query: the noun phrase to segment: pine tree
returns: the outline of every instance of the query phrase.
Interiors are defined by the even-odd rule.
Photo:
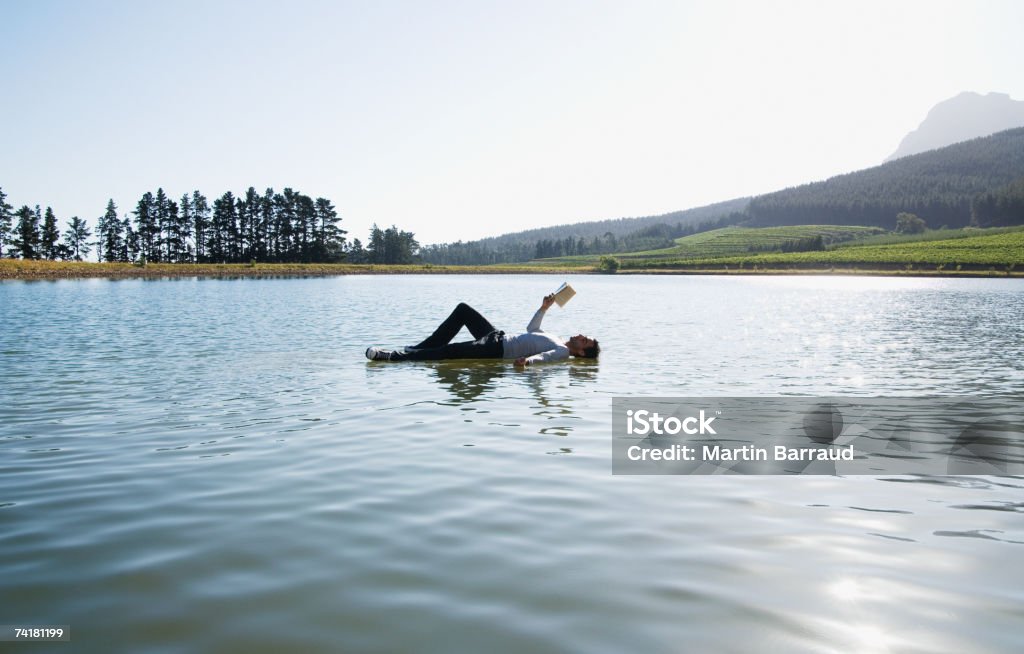
[[[207,245],[209,236],[210,222],[210,209],[206,197],[197,190],[192,193],[192,204],[193,234],[195,250],[195,261],[202,263],[208,262]]]
[[[104,215],[99,219],[100,231],[99,238],[101,254],[100,259],[107,262],[124,261],[128,260],[125,250],[124,237],[125,227],[123,222],[119,219],[114,201],[109,199]]]
[[[138,240],[138,254],[144,257],[148,261],[158,260],[159,254],[160,229],[157,218],[156,201],[152,193],[146,192],[137,204],[135,212],[135,234]]]
[[[230,261],[233,238],[233,234],[237,231],[235,198],[229,190],[220,198],[214,201],[212,219],[207,242],[207,255],[210,261],[218,263],[224,263]]]
[[[166,202],[166,207],[165,226],[166,224],[165,260],[169,262],[180,263],[186,261],[184,253],[187,245],[184,236],[181,231],[181,219],[179,213],[179,205],[169,198]]]
[[[75,216],[68,222],[68,226],[64,236],[64,244],[68,258],[72,258],[77,261],[82,261],[84,256],[88,255],[91,249],[88,243],[88,239],[91,235],[91,231],[87,226],[86,221]]]
[[[107,215],[105,214],[97,217],[96,236],[96,240],[91,244],[96,247],[97,259],[98,263],[104,261],[104,243],[108,227]]]
[[[24,259],[40,259],[39,245],[40,241],[39,224],[39,212],[33,210],[26,205],[19,210],[16,215],[18,220],[15,237],[12,241],[12,255],[19,256]]]
[[[58,245],[60,237],[60,233],[55,215],[51,207],[48,206],[46,210],[42,230],[40,237],[40,253],[43,258],[50,260],[54,260],[58,258]]]
[[[153,205],[155,225],[155,235],[153,256],[147,259],[151,261],[167,261],[171,260],[173,222],[171,218],[171,212],[170,201],[161,186],[153,200]]]
[[[184,263],[193,261],[193,251],[190,244],[194,222],[194,215],[192,206],[192,202],[188,194],[184,194],[180,201],[177,219],[176,231],[181,242],[179,254],[176,261]]]
[[[376,264],[385,263],[385,245],[384,232],[374,223],[372,226],[369,238],[366,246],[367,260],[371,263]]]
[[[313,234],[316,222],[315,209],[315,204],[309,196],[299,193],[296,197],[296,227],[295,238],[298,261],[309,262],[313,259]]]
[[[317,228],[314,257],[316,261],[335,261],[340,259],[344,250],[345,235],[346,231],[338,227],[339,218],[336,209],[328,199],[320,197],[315,202]]]
[[[249,186],[243,204],[243,213],[240,219],[243,245],[242,260],[246,261],[261,258],[262,242],[262,235],[260,227],[262,220],[262,198],[256,191],[254,187]]]
[[[247,228],[245,224],[246,216],[246,208],[242,198],[236,198],[234,216],[230,233],[230,260],[237,262],[243,260],[245,247],[244,240],[244,234]]]
[[[367,259],[367,254],[362,245],[360,239],[355,238],[347,252],[347,257],[350,263],[365,263]]]
[[[9,245],[12,234],[13,216],[12,211],[13,207],[6,202],[7,196],[0,187],[0,258],[4,257],[5,247]]]
[[[261,201],[261,212],[258,231],[260,235],[258,250],[256,255],[259,260],[270,260],[276,246],[275,212],[274,189],[267,187]]]
[[[119,255],[119,260],[124,262],[135,261],[143,254],[141,244],[141,240],[137,231],[133,230],[129,216],[126,215],[121,223],[124,230],[124,244]]]
[[[275,225],[277,232],[277,239],[275,255],[275,259],[280,262],[295,261],[294,254],[294,243],[295,199],[296,193],[290,188],[285,188],[282,194],[275,195]]]

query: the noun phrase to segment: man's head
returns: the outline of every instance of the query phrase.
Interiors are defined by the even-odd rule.
[[[580,334],[570,337],[570,339],[565,343],[571,354],[576,357],[597,358],[600,351],[600,347],[597,340]]]

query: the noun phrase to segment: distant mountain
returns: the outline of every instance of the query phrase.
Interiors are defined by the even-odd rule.
[[[896,151],[884,161],[888,162],[903,157],[935,149],[974,138],[986,136],[1012,128],[1024,126],[1024,101],[1015,101],[1006,94],[998,93],[981,94],[970,92],[964,92],[933,107],[919,127],[905,136]]]
[[[808,224],[831,224],[877,226],[893,230],[898,212],[912,212],[925,219],[929,228],[948,227],[1024,224],[1024,210],[1018,209],[1024,174],[1024,126],[892,161],[880,166],[752,198],[746,210],[750,225],[763,226]]]

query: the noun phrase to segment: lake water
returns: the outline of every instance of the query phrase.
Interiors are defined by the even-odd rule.
[[[351,276],[315,279],[0,282],[0,623],[70,625],[72,642],[19,647],[17,651],[246,652],[486,652],[885,651],[1011,652],[1024,649],[1024,479],[1017,477],[644,477],[611,475],[611,402],[617,395],[698,396],[820,395],[839,396],[1015,395],[1024,390],[1024,283],[1009,280],[782,277],[570,277],[579,294],[564,309],[552,308],[544,327],[559,334],[594,334],[605,348],[599,363],[558,364],[520,371],[505,363],[371,363],[362,358],[365,347],[418,342],[460,300],[474,305],[505,331],[523,330],[539,301],[563,280],[545,276]]]

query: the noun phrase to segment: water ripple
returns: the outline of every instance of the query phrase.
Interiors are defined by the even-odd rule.
[[[600,362],[517,370],[508,363],[366,364],[361,352],[369,344],[404,344],[423,338],[456,300],[471,302],[506,330],[522,327],[552,283],[547,276],[402,277],[262,280],[84,281],[0,286],[0,572],[5,580],[4,623],[70,623],[77,649],[105,651],[113,634],[124,651],[476,651],[501,652],[746,651],[754,647],[784,651],[1019,651],[1021,573],[1006,545],[1024,542],[1020,477],[745,478],[615,477],[610,472],[610,398],[619,395],[1001,395],[1019,392],[1024,375],[1024,290],[1013,280],[945,280],[600,276],[571,279],[580,293],[564,311],[551,311],[544,325],[558,333],[594,332],[605,347]]]

